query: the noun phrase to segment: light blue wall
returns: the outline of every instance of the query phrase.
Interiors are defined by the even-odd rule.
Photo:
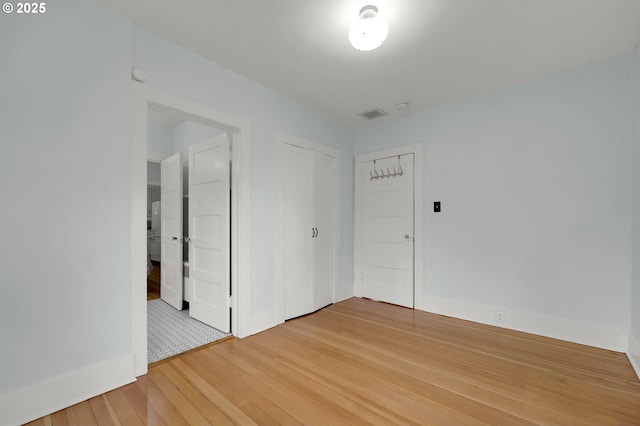
[[[318,143],[336,148],[342,152],[341,175],[342,179],[341,198],[341,273],[339,280],[341,286],[352,288],[352,221],[353,189],[352,131],[295,102],[225,69],[199,56],[136,27],[134,31],[134,66],[143,68],[148,76],[147,85],[179,95],[250,120],[252,128],[252,201],[252,309],[254,313],[272,309],[275,303],[274,265],[275,239],[275,205],[276,151],[278,132],[283,131]]]
[[[425,299],[435,297],[614,327],[626,331],[629,323],[631,202],[631,58],[629,54],[494,93],[419,112],[412,116],[358,130],[355,134],[354,152],[359,153],[419,142],[424,142],[425,256]],[[432,201],[442,201],[442,213],[432,213]]]
[[[59,0],[48,4],[46,13],[38,16],[3,14],[0,18],[0,51],[2,55],[0,70],[0,138],[2,145],[0,160],[0,232],[3,242],[0,246],[0,394],[22,388],[63,374],[124,356],[130,352],[130,167],[131,113],[130,80],[132,49],[131,42],[132,26],[129,20],[103,10],[92,1]]]
[[[150,122],[148,124],[148,141],[147,146],[149,151],[167,154],[171,154],[174,152],[173,135],[173,126]]]
[[[59,0],[41,16],[1,15],[0,115],[3,150],[0,160],[1,271],[0,333],[0,395],[130,353],[130,275],[131,119],[130,74],[133,63],[149,73],[147,84],[204,103],[252,121],[252,238],[253,312],[269,309],[274,306],[275,172],[277,133],[283,131],[341,150],[341,287],[352,287],[352,257],[353,153],[424,141],[425,145],[425,201],[443,201],[443,213],[425,215],[425,293],[429,295],[507,306],[548,315],[625,327],[631,322],[638,337],[640,326],[638,279],[633,281],[633,322],[630,318],[631,146],[631,54],[482,97],[463,101],[354,132],[288,99],[141,30],[133,29],[129,20],[99,8],[93,1]],[[638,144],[638,108],[633,119]],[[637,171],[640,163],[636,156],[633,163]]]
[[[633,131],[633,210],[632,214],[633,220],[633,243],[632,255],[633,257],[631,303],[631,332],[635,337],[636,341],[640,343],[640,39],[636,45],[634,54],[633,81],[633,109],[632,113]],[[633,354],[640,360],[640,353]]]

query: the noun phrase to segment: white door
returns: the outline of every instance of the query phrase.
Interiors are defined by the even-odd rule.
[[[361,296],[377,300],[413,308],[414,302],[414,153],[367,162],[362,169],[361,179],[362,197],[362,277]]]
[[[293,145],[286,144],[284,150],[284,186],[283,190],[284,216],[284,262],[283,266],[284,286],[284,318],[288,319],[313,312],[332,303],[333,297],[334,255],[334,191],[335,181],[334,170],[336,158],[323,153]]]
[[[314,311],[314,290],[309,279],[312,266],[312,257],[311,244],[315,236],[315,227],[313,223],[313,204],[314,158],[313,151],[287,144],[285,148],[284,187],[285,221],[284,272],[285,294],[285,319],[293,318]]]
[[[314,284],[314,311],[332,303],[332,278],[334,274],[333,267],[333,223],[334,199],[333,194],[334,182],[334,158],[321,153],[315,153],[315,179],[314,214],[315,236],[312,240],[312,253],[314,260],[312,270],[312,280]]]
[[[229,135],[222,134],[209,141],[189,147],[189,259],[192,290],[190,305],[190,316],[223,332],[230,332],[230,162],[230,154]]]
[[[182,243],[183,239],[182,230],[182,202],[183,194],[182,171],[182,160],[181,153],[177,153],[161,162],[161,284],[160,293],[163,300],[178,310],[182,310],[183,294],[183,269],[182,264],[183,252]]]

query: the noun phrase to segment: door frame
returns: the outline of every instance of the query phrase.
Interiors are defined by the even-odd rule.
[[[354,295],[360,298],[363,277],[362,254],[363,247],[362,240],[362,233],[363,223],[362,218],[363,186],[360,178],[364,168],[364,164],[377,159],[414,153],[414,289],[414,309],[424,310],[424,287],[423,276],[424,252],[423,248],[424,232],[424,222],[423,199],[424,192],[423,175],[423,168],[424,160],[422,142],[358,155],[355,156],[354,175]]]
[[[280,131],[278,135],[277,160],[276,191],[276,224],[275,253],[276,257],[275,272],[275,296],[277,325],[285,322],[285,288],[284,281],[285,243],[284,232],[286,228],[285,217],[284,194],[285,183],[284,178],[285,154],[285,145],[292,145],[322,153],[334,158],[333,195],[334,199],[332,239],[333,243],[332,276],[332,303],[336,303],[336,288],[337,280],[340,274],[340,214],[341,208],[340,185],[340,168],[341,162],[340,151],[334,148],[323,145]]]
[[[231,278],[232,334],[237,337],[244,337],[251,334],[251,168],[251,122],[245,119],[197,102],[132,81],[132,116],[131,171],[132,193],[131,204],[131,263],[130,267],[131,327],[131,351],[135,357],[135,376],[145,375],[148,369],[147,360],[146,248],[146,214],[147,160],[151,156],[147,149],[148,113],[149,107],[179,114],[187,119],[227,131],[231,134],[232,156],[232,200],[232,224],[231,235],[232,247]]]

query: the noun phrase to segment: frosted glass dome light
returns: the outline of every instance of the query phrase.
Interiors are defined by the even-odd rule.
[[[362,8],[359,14],[360,18],[358,22],[349,32],[349,41],[355,49],[362,51],[369,51],[377,48],[384,42],[388,35],[389,29],[387,23],[378,16],[378,8],[372,5],[367,5]]]

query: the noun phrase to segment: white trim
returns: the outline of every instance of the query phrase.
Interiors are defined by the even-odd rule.
[[[629,332],[628,343],[627,356],[639,380],[640,378],[640,342],[632,332]]]
[[[233,244],[232,267],[232,334],[237,337],[244,337],[251,334],[251,212],[250,208],[251,192],[251,125],[249,121],[206,105],[138,83],[132,82],[132,198],[131,221],[131,341],[132,351],[136,357],[135,374],[140,375],[147,373],[147,328],[146,305],[146,242],[147,238],[146,221],[146,162],[149,156],[147,150],[147,132],[148,110],[151,105],[154,110],[164,110],[179,114],[187,119],[224,130],[233,134],[232,169],[232,238]]]
[[[443,315],[524,332],[552,338],[610,350],[620,352],[626,352],[628,345],[627,330],[594,323],[547,316],[535,313],[508,309],[503,307],[483,305],[451,299],[430,296],[425,298],[424,305],[426,311]],[[496,321],[496,315],[498,311],[504,312],[504,322],[499,325]]]
[[[278,320],[277,311],[275,307],[273,308],[263,311],[252,314],[252,334],[256,334],[263,331],[273,327],[283,322]]]
[[[336,289],[334,296],[334,303],[337,303],[348,299],[354,297],[353,287],[341,286],[337,288]]]
[[[148,162],[159,163],[161,162],[170,156],[170,154],[163,153],[159,152],[148,151],[147,154],[147,160]]]
[[[340,219],[341,204],[340,189],[340,173],[341,157],[340,152],[336,149],[323,145],[283,132],[278,132],[276,187],[276,225],[275,252],[276,256],[275,277],[276,325],[285,322],[285,314],[284,310],[285,302],[284,271],[284,240],[284,234],[286,227],[284,209],[284,185],[285,145],[291,145],[325,154],[333,158],[334,175],[333,184],[334,207],[333,216],[333,249],[332,302],[337,303],[336,290],[339,286],[338,281],[340,274],[340,230],[341,226]],[[263,331],[253,328],[258,331]]]
[[[359,177],[362,173],[363,164],[375,159],[414,153],[414,279],[414,309],[424,309],[424,219],[424,195],[423,166],[424,162],[423,147],[422,143],[417,143],[359,155],[355,156],[354,180],[354,295],[361,296],[362,272],[362,259],[361,255],[362,247],[362,224],[360,219],[362,211],[362,184]]]
[[[68,373],[28,387],[13,393],[0,396],[0,425],[17,425],[26,423],[109,391],[135,381],[134,368],[134,358],[131,354],[127,356],[104,363]]]

